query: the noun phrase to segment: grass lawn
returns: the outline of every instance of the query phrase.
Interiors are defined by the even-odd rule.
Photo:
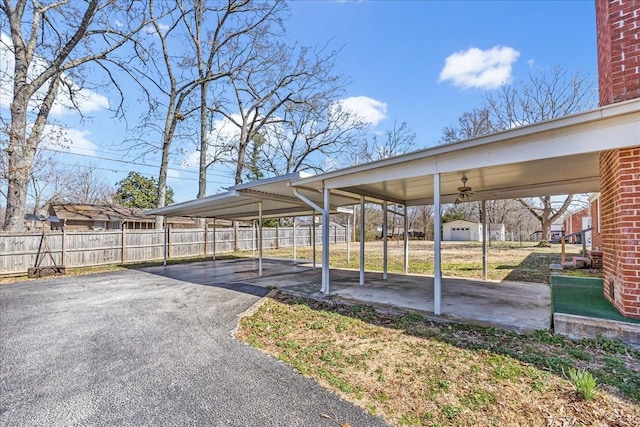
[[[551,272],[548,265],[560,262],[560,245],[555,245],[548,248],[537,247],[535,242],[491,242],[487,252],[488,278],[494,280],[507,280],[544,283],[549,283]],[[481,242],[448,242],[442,242],[441,259],[443,276],[482,279],[482,249]],[[433,242],[413,240],[409,242],[409,272],[416,274],[433,274]],[[359,268],[359,242],[353,242],[350,246],[349,257],[346,244],[335,244],[330,247],[330,265],[334,268]],[[382,271],[383,245],[381,241],[366,242],[365,255],[365,269],[369,271]],[[388,246],[388,272],[403,272],[403,241],[389,241]],[[277,249],[265,248],[263,254],[268,257],[291,259],[293,255],[293,248],[283,248]],[[310,247],[297,248],[297,260],[312,260],[312,251]],[[567,245],[567,257],[578,255],[581,245]],[[321,245],[316,252],[317,262],[321,263]],[[251,251],[233,254],[239,256],[251,256]]]
[[[377,312],[366,306],[313,301],[278,293],[267,299],[252,315],[241,320],[237,337],[293,366],[300,372],[374,414],[381,416],[394,425],[513,425],[609,425],[637,427],[640,423],[640,352],[614,341],[604,340],[571,341],[544,331],[526,335],[495,329],[456,324],[434,323],[414,314],[398,315]],[[597,396],[590,400],[582,399],[564,373],[572,367],[586,370],[595,376],[598,386]],[[338,425],[348,425],[349,420],[335,420]]]
[[[574,341],[544,331],[523,335],[498,329],[431,322],[415,314],[397,315],[377,312],[366,306],[319,302],[278,293],[266,300],[252,315],[241,320],[236,336],[285,362],[373,414],[380,415],[394,425],[513,425],[595,425],[640,426],[640,352],[618,342],[605,339]],[[488,255],[488,276],[492,279],[549,283],[549,264],[560,262],[559,247],[540,248],[527,244],[492,242]],[[481,245],[477,242],[442,242],[443,275],[481,279],[482,273]],[[410,273],[431,274],[433,269],[433,242],[411,241],[410,246]],[[595,377],[598,385],[597,396],[589,401],[581,398],[567,377],[570,367],[586,371]],[[353,243],[348,258],[346,244],[331,246],[331,266],[339,268],[358,268],[358,245]],[[380,270],[382,263],[382,242],[367,242],[365,263],[368,270]],[[389,272],[402,272],[402,242],[389,242]],[[264,250],[265,257],[292,258],[292,249]],[[119,265],[74,270],[73,275],[123,268]],[[566,304],[577,298],[572,287],[559,286]],[[298,259],[311,259],[311,248],[298,248]],[[175,263],[204,260],[209,258],[171,259]],[[251,251],[223,256],[251,256]],[[350,420],[334,420],[338,425],[347,426]],[[588,297],[581,288],[578,297]],[[161,262],[144,263],[155,266]],[[332,418],[329,407],[327,417]]]

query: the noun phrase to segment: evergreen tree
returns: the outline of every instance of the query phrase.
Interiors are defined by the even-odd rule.
[[[132,207],[146,209],[152,209],[156,207],[157,201],[157,194],[158,186],[156,178],[148,178],[136,172],[129,172],[126,178],[116,184],[117,188],[115,199],[118,204],[125,207]],[[173,204],[174,191],[167,186],[166,200],[167,204]]]

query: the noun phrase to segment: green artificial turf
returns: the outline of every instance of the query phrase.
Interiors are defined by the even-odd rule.
[[[551,276],[550,280],[552,292],[552,303],[554,312],[590,317],[634,323],[640,323],[640,321],[624,317],[605,297],[603,291],[603,279],[599,278],[564,276]]]

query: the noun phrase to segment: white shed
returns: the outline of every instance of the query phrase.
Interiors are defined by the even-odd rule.
[[[489,240],[492,241],[505,241],[506,235],[505,229],[505,225],[503,224],[490,224],[489,227]]]
[[[455,220],[443,224],[443,241],[482,241],[482,224],[463,220]]]

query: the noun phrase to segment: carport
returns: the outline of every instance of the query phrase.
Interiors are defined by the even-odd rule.
[[[178,216],[184,216],[198,218],[209,218],[214,220],[219,219],[237,221],[258,220],[258,257],[259,261],[258,274],[262,277],[262,262],[263,258],[262,243],[262,218],[272,218],[306,216],[315,216],[318,212],[322,213],[325,209],[332,214],[341,213],[352,214],[351,210],[345,207],[353,204],[358,200],[356,196],[345,195],[333,197],[331,204],[325,204],[320,193],[316,191],[292,188],[290,184],[295,181],[312,175],[304,172],[297,172],[289,174],[238,185],[230,188],[227,192],[147,211],[147,215]],[[323,236],[329,236],[328,221],[323,221]],[[312,226],[312,239],[314,251],[314,266],[315,264],[315,226]],[[323,246],[328,247],[328,243],[323,242]],[[215,260],[215,239],[214,241],[214,255]],[[294,237],[295,235],[295,220],[294,222]]]
[[[172,216],[177,215],[231,219],[302,215],[312,215],[315,210],[323,215],[323,226],[328,228],[330,212],[336,212],[338,207],[353,205],[355,200],[363,207],[366,202],[381,203],[385,220],[389,203],[403,207],[405,218],[407,206],[431,204],[439,214],[442,203],[452,203],[459,195],[458,189],[464,177],[474,193],[473,201],[549,196],[600,191],[599,155],[601,151],[640,146],[640,98],[603,107],[583,113],[516,128],[495,134],[417,151],[391,158],[312,176],[302,174],[265,180],[234,187],[227,193],[153,210],[149,214]],[[442,277],[441,270],[441,219],[438,213],[434,218],[434,254],[433,309],[435,314],[441,314]],[[322,280],[321,291],[330,294],[329,248],[328,233],[325,228],[323,235]],[[360,285],[364,285],[364,240],[361,238]],[[383,277],[387,278],[386,265],[386,238],[384,238]],[[486,239],[484,239],[483,258],[486,272]],[[364,209],[359,209],[363,216],[359,224],[364,225]],[[278,189],[268,190],[270,184],[276,184]],[[405,220],[405,255],[407,245]]]

